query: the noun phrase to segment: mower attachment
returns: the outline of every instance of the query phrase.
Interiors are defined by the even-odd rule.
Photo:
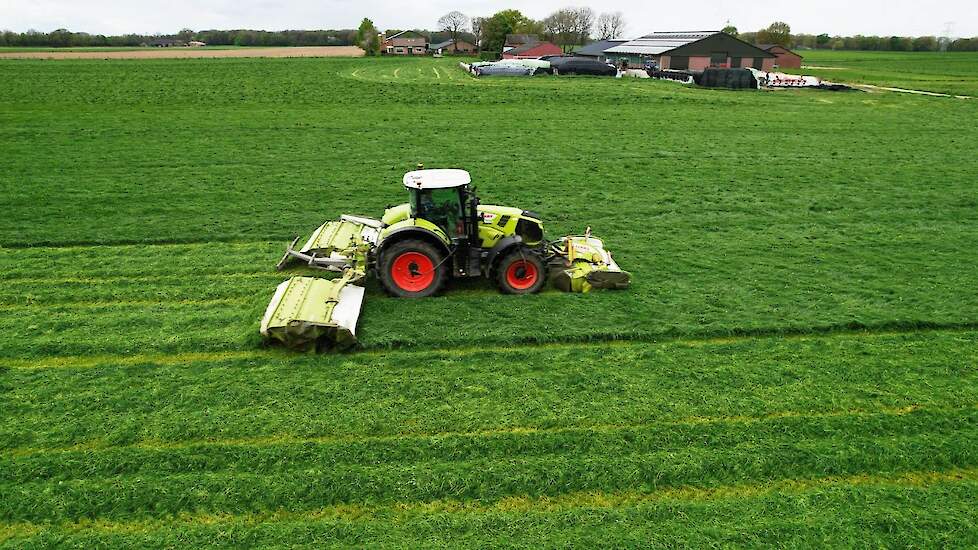
[[[554,256],[553,285],[566,292],[586,293],[593,289],[627,289],[630,285],[630,273],[623,271],[613,259],[610,252],[606,251],[601,240],[590,236],[590,229],[585,236],[570,236],[562,238],[553,245]]]
[[[357,345],[355,332],[364,294],[364,288],[350,284],[349,274],[339,279],[330,280],[310,277],[293,277],[279,285],[261,321],[260,332],[267,339],[274,339],[293,349],[306,351],[325,350],[345,350]]]
[[[343,215],[339,221],[331,221],[324,224],[315,231],[300,250],[296,250],[295,246],[299,241],[299,236],[294,240],[276,267],[280,270],[299,260],[312,267],[338,272],[353,271],[359,275],[351,278],[351,282],[357,282],[365,276],[367,265],[367,257],[376,244],[382,222],[368,218]]]

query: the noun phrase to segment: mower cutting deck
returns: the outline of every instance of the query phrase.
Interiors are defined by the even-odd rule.
[[[279,286],[261,322],[261,333],[268,341],[277,341],[293,349],[345,350],[356,345],[355,329],[365,290],[355,284],[373,272],[387,293],[395,297],[418,298],[434,295],[452,278],[483,277],[494,281],[501,292],[508,294],[529,294],[541,291],[550,273],[556,287],[567,292],[587,292],[593,289],[625,289],[630,285],[630,275],[618,266],[600,240],[591,236],[589,227],[584,236],[570,236],[546,242],[539,214],[511,207],[482,205],[470,185],[471,177],[465,170],[419,170],[405,174],[402,182],[409,193],[410,202],[387,209],[380,220],[348,215],[320,226],[298,250],[296,237],[277,266],[280,270],[295,264],[341,273],[341,278],[294,277]]]

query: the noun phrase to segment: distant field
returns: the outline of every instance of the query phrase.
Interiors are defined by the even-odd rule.
[[[515,544],[559,546],[975,546],[978,538],[978,204],[974,192],[978,102],[878,93],[717,91],[647,80],[586,78],[474,79],[450,59],[189,59],[140,61],[0,60],[0,191],[5,200],[0,232],[0,546],[500,546]],[[468,167],[484,201],[540,211],[552,237],[593,227],[635,279],[626,292],[501,297],[484,281],[455,284],[444,296],[420,301],[394,300],[369,284],[360,327],[363,352],[336,356],[299,355],[260,346],[258,320],[282,275],[273,268],[291,238],[343,213],[374,215],[405,198],[399,177],[420,161],[431,167]]]
[[[196,58],[303,57],[359,57],[365,54],[360,48],[352,46],[310,46],[306,47],[264,47],[258,48],[244,47],[158,48],[108,48],[44,49],[0,48],[0,59],[165,59]]]
[[[960,95],[978,96],[978,52],[861,52],[811,50],[799,52],[804,56],[804,65],[819,68],[805,68],[802,72],[820,76],[825,79],[840,82],[852,82]]]

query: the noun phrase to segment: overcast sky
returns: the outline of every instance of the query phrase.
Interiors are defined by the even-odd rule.
[[[978,0],[935,0],[928,2],[905,0],[721,0],[685,0],[681,2],[651,2],[639,0],[572,2],[561,0],[467,0],[422,2],[402,0],[297,0],[280,2],[264,0],[0,0],[0,29],[49,31],[59,28],[105,34],[138,33],[142,34],[173,33],[182,28],[201,29],[249,28],[270,30],[355,28],[363,17],[370,17],[381,30],[392,28],[435,28],[439,16],[455,8],[469,15],[489,15],[501,9],[514,8],[533,18],[542,18],[552,10],[570,5],[589,5],[597,11],[622,11],[628,21],[627,36],[638,36],[652,31],[720,29],[729,20],[742,31],[756,30],[776,20],[784,20],[798,33],[853,35],[943,35],[949,23],[953,23],[952,36],[978,36]]]

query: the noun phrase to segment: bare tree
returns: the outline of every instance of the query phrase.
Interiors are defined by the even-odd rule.
[[[438,21],[438,25],[441,30],[449,33],[453,43],[453,51],[457,52],[458,48],[457,41],[461,32],[465,32],[468,28],[470,21],[468,17],[459,11],[451,11],[441,17]]]
[[[582,7],[572,10],[574,17],[574,31],[577,36],[576,44],[584,45],[588,40],[593,30],[595,19],[595,12],[589,7]]]
[[[589,8],[563,8],[552,13],[542,21],[545,34],[549,40],[562,47],[566,51],[570,46],[584,44],[590,35],[594,25],[594,12]]]
[[[597,19],[597,37],[602,40],[606,40],[619,38],[623,36],[626,24],[622,12],[615,12],[611,13],[602,13]]]
[[[476,41],[476,48],[481,52],[482,44],[484,40],[485,23],[486,17],[473,17],[471,20],[471,29]]]

